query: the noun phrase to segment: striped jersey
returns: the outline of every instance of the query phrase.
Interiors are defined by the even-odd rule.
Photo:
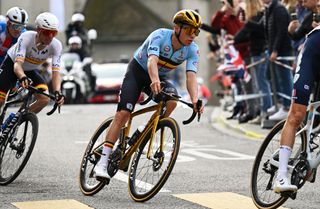
[[[30,71],[40,69],[42,64],[49,58],[52,58],[52,71],[56,71],[60,69],[60,60],[62,49],[62,44],[57,38],[53,38],[52,42],[43,49],[38,50],[36,44],[36,38],[37,32],[33,31],[28,31],[21,34],[16,44],[11,47],[7,52],[9,57],[14,61],[23,61],[22,68],[26,71]]]
[[[142,67],[147,73],[148,71],[147,63],[149,55],[154,55],[158,56],[159,60],[158,62],[159,76],[163,76],[168,72],[172,70],[176,69],[177,66],[181,64],[186,60],[186,70],[189,71],[197,72],[198,68],[199,58],[199,49],[197,43],[193,42],[188,46],[184,46],[177,51],[173,51],[172,41],[172,37],[174,34],[173,30],[161,28],[152,32],[140,47],[138,48],[134,54],[134,58]]]

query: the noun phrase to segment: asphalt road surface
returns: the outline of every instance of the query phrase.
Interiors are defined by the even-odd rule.
[[[128,194],[127,173],[119,173],[112,179],[110,184],[97,194],[91,197],[85,196],[79,191],[78,176],[80,161],[89,138],[101,122],[114,113],[116,105],[66,105],[62,108],[62,112],[49,117],[45,115],[47,108],[39,114],[40,129],[35,149],[26,167],[18,178],[9,185],[0,187],[0,209],[77,209],[94,208],[98,209],[111,208],[142,208],[163,209],[167,208],[180,209],[198,209],[203,208],[226,209],[246,209],[255,208],[251,200],[249,187],[251,169],[254,157],[262,141],[256,140],[250,140],[244,137],[231,134],[231,130],[217,131],[210,125],[210,114],[213,107],[208,107],[199,123],[195,121],[191,125],[184,126],[181,122],[189,117],[191,113],[189,108],[178,107],[173,116],[180,124],[182,139],[181,147],[178,159],[171,175],[160,193],[150,200],[144,203],[135,203]],[[306,209],[319,208],[319,185],[317,181],[313,184],[307,183],[305,187],[299,192],[296,201],[290,200],[283,207],[288,208],[302,208]],[[144,118],[137,120],[137,124],[143,122]]]

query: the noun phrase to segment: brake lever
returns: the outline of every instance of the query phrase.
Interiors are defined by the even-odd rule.
[[[48,116],[53,114],[59,106],[57,105],[59,104],[55,103],[51,111],[47,112],[47,114]]]
[[[203,102],[201,99],[198,99],[196,106],[197,107],[198,121],[199,123],[201,116],[200,109],[201,109]]]

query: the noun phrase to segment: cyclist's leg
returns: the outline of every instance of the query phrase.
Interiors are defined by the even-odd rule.
[[[281,135],[279,157],[279,170],[276,183],[274,189],[276,192],[289,191],[293,191],[298,189],[295,185],[291,185],[287,177],[287,167],[295,139],[295,135],[296,131],[303,120],[305,116],[310,95],[313,88],[314,79],[317,75],[316,70],[320,65],[316,58],[320,56],[319,52],[317,52],[316,47],[320,47],[320,43],[317,39],[317,35],[320,35],[320,33],[310,35],[305,44],[304,49],[300,54],[298,58],[298,64],[295,75],[294,80],[294,88],[292,98],[292,102],[287,120],[285,124]]]
[[[9,89],[13,88],[17,80],[18,79],[13,70],[13,66],[14,64],[12,60],[7,56],[3,62],[0,68],[0,111],[5,101],[6,95]]]
[[[29,78],[33,81],[32,85],[39,89],[41,89],[47,92],[48,94],[48,87],[44,80],[37,71],[28,71],[30,72],[25,72],[28,78]],[[38,113],[46,106],[47,106],[50,100],[49,98],[43,95],[39,94],[35,94],[36,101],[31,105],[29,110],[37,114]]]
[[[129,118],[130,114],[134,109],[136,102],[137,102],[145,83],[148,78],[148,74],[143,71],[143,69],[140,69],[139,65],[134,59],[129,63],[127,72],[123,81],[120,96],[120,100],[118,104],[117,111],[108,131],[106,135],[105,143],[102,152],[102,156],[96,166],[95,171],[96,177],[110,178],[107,172],[108,160],[110,154],[112,150],[113,146],[119,137],[121,128],[125,125]]]

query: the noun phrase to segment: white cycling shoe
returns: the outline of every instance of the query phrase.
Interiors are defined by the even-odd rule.
[[[99,163],[95,166],[94,171],[95,177],[98,179],[109,179],[111,178],[108,173],[107,166],[108,165],[100,164]]]
[[[275,190],[273,191],[277,193],[286,192],[295,192],[297,191],[297,187],[296,185],[292,185],[289,181],[288,178],[284,177],[286,178],[282,178],[276,179],[273,190]]]

